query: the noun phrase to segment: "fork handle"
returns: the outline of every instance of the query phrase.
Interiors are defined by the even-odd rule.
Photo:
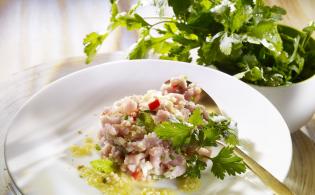
[[[264,184],[272,189],[274,193],[275,193],[278,195],[294,195],[294,194],[286,185],[281,182],[276,178],[269,172],[250,157],[240,149],[237,147],[234,148],[234,153],[238,156],[242,158],[247,167],[257,176],[260,178],[260,179]]]

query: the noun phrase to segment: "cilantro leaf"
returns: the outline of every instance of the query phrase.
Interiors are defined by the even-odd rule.
[[[244,77],[243,77],[245,80],[254,82],[259,80],[263,79],[263,70],[262,70],[258,67],[256,66],[250,69],[250,70],[246,72]]]
[[[236,123],[235,126],[231,125],[231,120],[224,118],[223,118],[219,120],[214,118],[217,117],[223,117],[221,116],[213,115],[215,116],[210,117],[210,119],[205,127],[205,134],[208,132],[210,141],[208,141],[210,145],[212,144],[213,146],[213,142],[217,140],[218,134],[220,135],[220,138],[223,138],[227,144],[234,146],[238,144],[239,143],[238,138],[236,127]]]
[[[232,36],[228,36],[225,32],[220,41],[219,47],[222,53],[226,55],[230,55],[232,51],[232,48],[233,44],[241,43],[239,42],[241,41],[237,39]]]
[[[192,113],[188,120],[188,122],[195,126],[199,126],[204,124],[204,123],[202,115],[201,110],[200,108],[196,108]]]
[[[113,161],[112,161],[108,159],[96,159],[98,160],[94,160],[90,162],[90,163],[93,168],[94,169],[101,172],[108,173],[113,172],[114,170],[114,165]]]
[[[201,172],[206,169],[207,165],[204,161],[200,160],[198,156],[196,155],[192,155],[187,161],[186,167],[186,171],[185,176],[195,178],[200,178],[201,176]]]
[[[85,37],[83,41],[84,47],[85,45],[84,51],[87,56],[86,63],[90,63],[96,54],[97,53],[97,49],[101,46],[104,40],[108,35],[108,33],[103,34],[99,34],[95,32],[92,32]]]
[[[156,126],[154,130],[158,137],[164,140],[170,140],[173,147],[177,148],[178,147],[182,146],[190,136],[192,131],[192,127],[190,127],[184,124],[180,123],[166,122],[162,122],[162,123]]]
[[[155,126],[156,126],[154,121],[150,113],[146,112],[140,112],[140,113],[137,119],[137,124],[141,126],[145,126],[145,128],[148,132],[152,132],[154,130]]]
[[[131,51],[128,56],[129,59],[138,59],[145,58],[148,52],[152,45],[151,44],[150,39],[146,39],[149,37],[149,29],[145,28],[141,30],[140,34],[139,39]]]
[[[237,133],[234,129],[229,129],[231,128],[227,129],[224,133],[224,139],[226,143],[230,145],[235,146],[239,144],[239,141]]]
[[[207,126],[202,130],[204,135],[203,145],[206,146],[215,146],[217,145],[216,142],[218,140],[221,138],[220,133],[218,129],[212,126]]]
[[[269,22],[262,22],[254,26],[250,26],[248,29],[248,36],[253,37],[259,39],[259,41],[262,45],[270,50],[275,56],[279,56],[281,53],[283,49],[282,42],[282,40],[279,33],[278,34],[277,26],[275,23]]]
[[[236,9],[234,13],[233,13],[231,17],[230,28],[231,32],[239,31],[253,16],[253,9],[250,3],[249,5],[248,2],[244,1],[236,1]]]
[[[223,147],[220,151],[216,157],[212,158],[211,159],[213,163],[211,170],[212,173],[217,177],[221,179],[224,179],[225,175],[231,175],[235,176],[237,174],[244,173],[246,169],[246,167],[242,159],[234,154],[233,152],[233,148],[231,147]]]
[[[303,28],[303,31],[307,33],[313,33],[315,30],[315,22],[313,21],[311,21],[309,25],[307,27]]]
[[[276,6],[271,6],[273,7],[267,6],[265,5],[263,0],[256,0],[256,1],[253,12],[253,17],[254,25],[264,21],[275,22],[279,21],[283,18],[281,17],[286,14],[286,10],[283,9],[283,8]]]
[[[115,19],[114,24],[118,26],[126,27],[128,31],[129,30],[133,30],[140,29],[140,28],[150,26],[150,24],[145,21],[140,15],[136,14],[128,15],[128,14],[124,12],[119,14],[118,14]]]
[[[304,41],[303,39],[301,46],[302,44],[302,48],[304,48],[309,41],[309,38],[310,40],[312,34],[315,30],[315,22],[313,21],[311,21],[307,27],[303,28],[303,32],[307,33],[306,34],[304,37]]]

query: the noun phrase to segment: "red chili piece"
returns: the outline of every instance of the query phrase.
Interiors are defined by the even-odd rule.
[[[160,105],[160,103],[158,99],[155,99],[155,100],[148,104],[150,110],[152,111],[159,107]]]
[[[136,171],[131,173],[131,176],[136,180],[137,180],[141,179],[142,175],[142,173],[138,168]]]

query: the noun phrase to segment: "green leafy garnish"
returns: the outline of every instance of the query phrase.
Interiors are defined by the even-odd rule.
[[[85,45],[84,51],[87,57],[86,62],[86,63],[90,63],[95,56],[97,52],[97,50],[109,34],[110,33],[118,27],[124,27],[128,29],[129,30],[134,30],[146,27],[150,25],[139,15],[135,13],[136,9],[140,6],[140,1],[127,12],[119,12],[117,2],[117,0],[111,0],[111,14],[110,23],[107,27],[105,33],[101,34],[94,32],[91,33],[86,36],[83,41],[84,47]]]
[[[165,140],[169,140],[172,145],[176,150],[176,151],[184,153],[187,148],[192,147],[196,152],[200,147],[217,146],[219,140],[224,140],[227,146],[222,148],[218,155],[212,158],[208,157],[213,163],[212,171],[216,177],[223,179],[226,174],[230,175],[234,175],[237,173],[243,173],[246,169],[245,165],[241,158],[240,158],[233,153],[233,149],[238,143],[238,139],[236,130],[230,127],[232,122],[228,119],[222,118],[219,120],[215,118],[220,116],[213,114],[209,115],[209,119],[205,122],[201,108],[196,108],[192,113],[187,123],[177,122],[179,123],[168,122],[164,122],[156,126],[154,130],[158,137]],[[185,174],[186,177],[195,177],[200,178],[202,171],[206,169],[207,165],[204,160],[205,157],[202,157],[196,153],[194,154],[189,154],[187,161],[187,170]]]
[[[225,147],[220,150],[220,151],[217,156],[211,159],[213,163],[211,170],[212,173],[217,177],[223,180],[226,174],[231,175],[236,175],[237,172],[239,174],[245,172],[246,168],[246,167],[242,159],[234,154],[233,149],[232,147]]]
[[[93,57],[96,55],[97,51],[97,50],[102,44],[104,40],[108,35],[108,33],[103,34],[99,34],[95,32],[92,32],[85,37],[83,41],[84,47],[85,45],[84,52],[86,53],[87,57],[86,62],[89,63],[91,62]]]
[[[119,10],[116,0],[112,0],[112,14],[109,24],[104,34],[90,33],[84,40],[85,50],[88,64],[92,59],[100,46],[106,38],[108,34],[118,27],[123,27],[129,30],[139,30],[139,39],[129,54],[129,59],[147,58],[149,53],[153,53],[162,59],[192,62],[196,50],[198,55],[195,59],[198,64],[206,66],[214,65],[220,70],[247,82],[259,85],[275,86],[284,85],[300,81],[314,75],[315,71],[313,60],[315,51],[314,42],[311,37],[315,27],[314,22],[300,32],[278,24],[286,13],[285,9],[275,6],[266,6],[262,0],[215,0],[154,0],[153,6],[157,7],[162,14],[167,6],[173,10],[173,16],[153,18],[157,20],[150,20],[151,17],[143,17],[136,13],[137,8],[143,6],[140,1],[129,10],[124,12]]]
[[[104,173],[109,173],[114,171],[114,162],[108,159],[96,159],[98,160],[94,160],[90,162],[91,166],[96,170]]]
[[[170,140],[172,144],[172,146],[176,148],[182,146],[190,136],[191,135],[192,127],[190,127],[182,123],[164,122],[162,122],[162,123],[155,127],[154,131],[158,136],[159,138],[167,140]]]

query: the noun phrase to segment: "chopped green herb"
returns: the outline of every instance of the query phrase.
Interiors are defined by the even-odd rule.
[[[148,132],[152,132],[154,130],[155,126],[156,126],[154,121],[150,113],[146,112],[140,112],[138,117],[137,120],[137,124],[141,126],[144,126],[145,128]]]
[[[113,161],[112,161],[108,159],[96,159],[98,160],[94,160],[90,162],[91,166],[96,170],[104,173],[109,173],[114,171],[114,165]]]
[[[101,148],[99,144],[95,144],[95,148],[98,152],[99,150],[100,152]]]

